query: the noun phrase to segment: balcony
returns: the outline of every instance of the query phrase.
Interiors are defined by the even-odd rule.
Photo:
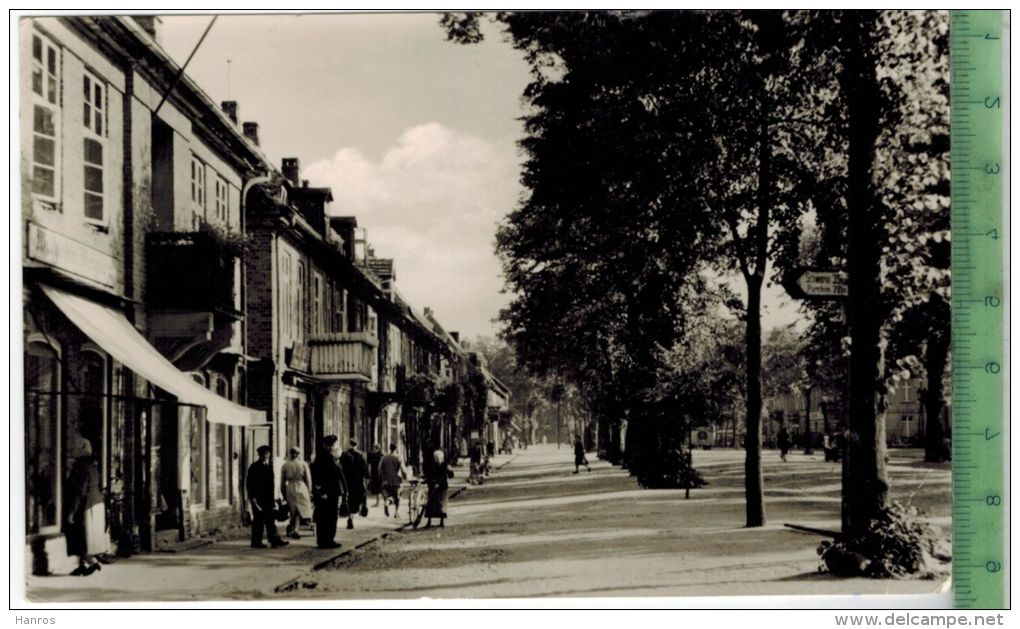
[[[312,335],[307,341],[311,351],[311,372],[321,379],[335,381],[349,381],[372,382],[376,361],[376,349],[379,341],[373,334],[363,333],[336,333]]]
[[[208,231],[186,233],[170,232],[153,232],[146,235],[147,303],[151,308],[182,311],[213,312],[238,320],[243,316],[237,307],[240,287],[240,251]]]

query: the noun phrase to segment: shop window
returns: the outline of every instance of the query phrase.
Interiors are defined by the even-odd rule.
[[[286,440],[287,450],[293,447],[300,447],[300,424],[302,417],[300,400],[296,398],[289,398],[288,402],[286,418]]]
[[[224,501],[229,500],[229,476],[228,472],[229,452],[229,445],[227,425],[217,423],[208,425],[209,441],[209,489],[211,502]],[[227,383],[224,378],[218,377],[215,380],[215,392],[223,398],[228,398]]]
[[[88,439],[98,460],[102,462],[105,480],[106,446],[106,375],[106,358],[95,350],[88,349],[82,352],[78,386],[83,394],[78,405],[78,423],[82,436]]]
[[[34,197],[49,204],[53,210],[59,201],[60,187],[59,165],[60,153],[60,50],[47,38],[38,33],[32,33],[32,104],[33,126],[32,163],[32,193]]]
[[[206,498],[205,483],[205,410],[192,407],[190,414],[190,424],[189,428],[190,442],[189,452],[190,464],[190,488],[192,505],[200,505],[204,503]],[[199,374],[192,374],[193,379],[204,387],[205,385],[204,377]]]
[[[25,361],[26,419],[27,530],[29,534],[52,532],[59,529],[60,491],[61,466],[60,461],[60,399],[58,395],[60,378],[59,356],[49,345],[39,342],[31,342],[27,344]]]

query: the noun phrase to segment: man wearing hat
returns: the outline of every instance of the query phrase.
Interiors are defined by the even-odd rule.
[[[270,544],[273,548],[285,546],[289,543],[281,539],[277,532],[275,524],[275,491],[274,472],[271,461],[272,448],[267,445],[262,445],[257,450],[259,458],[248,469],[246,477],[246,489],[252,512],[252,525],[251,544],[252,548],[267,548],[263,542],[263,528]]]
[[[366,457],[357,449],[358,443],[356,439],[350,439],[350,447],[340,456],[340,465],[347,483],[347,494],[348,512],[347,529],[354,529],[353,515],[359,512],[363,515],[367,515],[367,497],[366,484],[369,478],[369,471]]]
[[[313,515],[315,523],[316,540],[318,548],[336,548],[341,545],[335,541],[340,496],[346,492],[345,480],[341,469],[336,462],[338,437],[330,435],[323,438],[322,445],[311,466],[312,481],[313,485],[312,494],[315,506]]]

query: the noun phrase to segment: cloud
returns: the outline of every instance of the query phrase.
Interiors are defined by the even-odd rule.
[[[354,148],[339,148],[332,158],[308,165],[300,175],[315,185],[332,187],[334,200],[330,212],[335,215],[356,215],[378,257],[395,259],[398,290],[417,308],[432,307],[444,327],[469,335],[493,333],[491,320],[506,303],[493,246],[496,226],[500,219],[512,210],[520,194],[518,156],[512,139],[494,142],[431,122],[407,129],[376,161]]]

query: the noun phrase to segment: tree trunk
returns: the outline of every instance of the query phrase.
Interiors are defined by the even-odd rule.
[[[949,351],[949,335],[943,331],[935,331],[929,340],[925,352],[925,364],[927,375],[927,384],[923,399],[926,421],[925,448],[925,462],[942,462],[949,458],[944,442],[944,431],[941,420],[941,411],[943,407],[943,386],[942,382]]]
[[[871,56],[874,49],[871,32],[875,15],[871,12],[849,11],[845,14],[847,42],[841,81],[847,103],[848,127],[848,180],[847,205],[849,214],[847,254],[848,266],[848,319],[851,337],[848,458],[843,485],[845,534],[864,533],[872,520],[887,508],[888,486],[886,467],[884,377],[884,352],[881,334],[883,319],[881,307],[880,260],[884,231],[881,209],[875,198],[871,177],[880,122],[880,95],[874,60]]]
[[[761,388],[761,323],[760,316],[762,279],[760,275],[747,277],[748,298],[746,312],[747,377],[745,461],[746,527],[757,527],[765,524],[765,516],[763,497],[763,480],[761,444],[761,411],[762,407]]]

